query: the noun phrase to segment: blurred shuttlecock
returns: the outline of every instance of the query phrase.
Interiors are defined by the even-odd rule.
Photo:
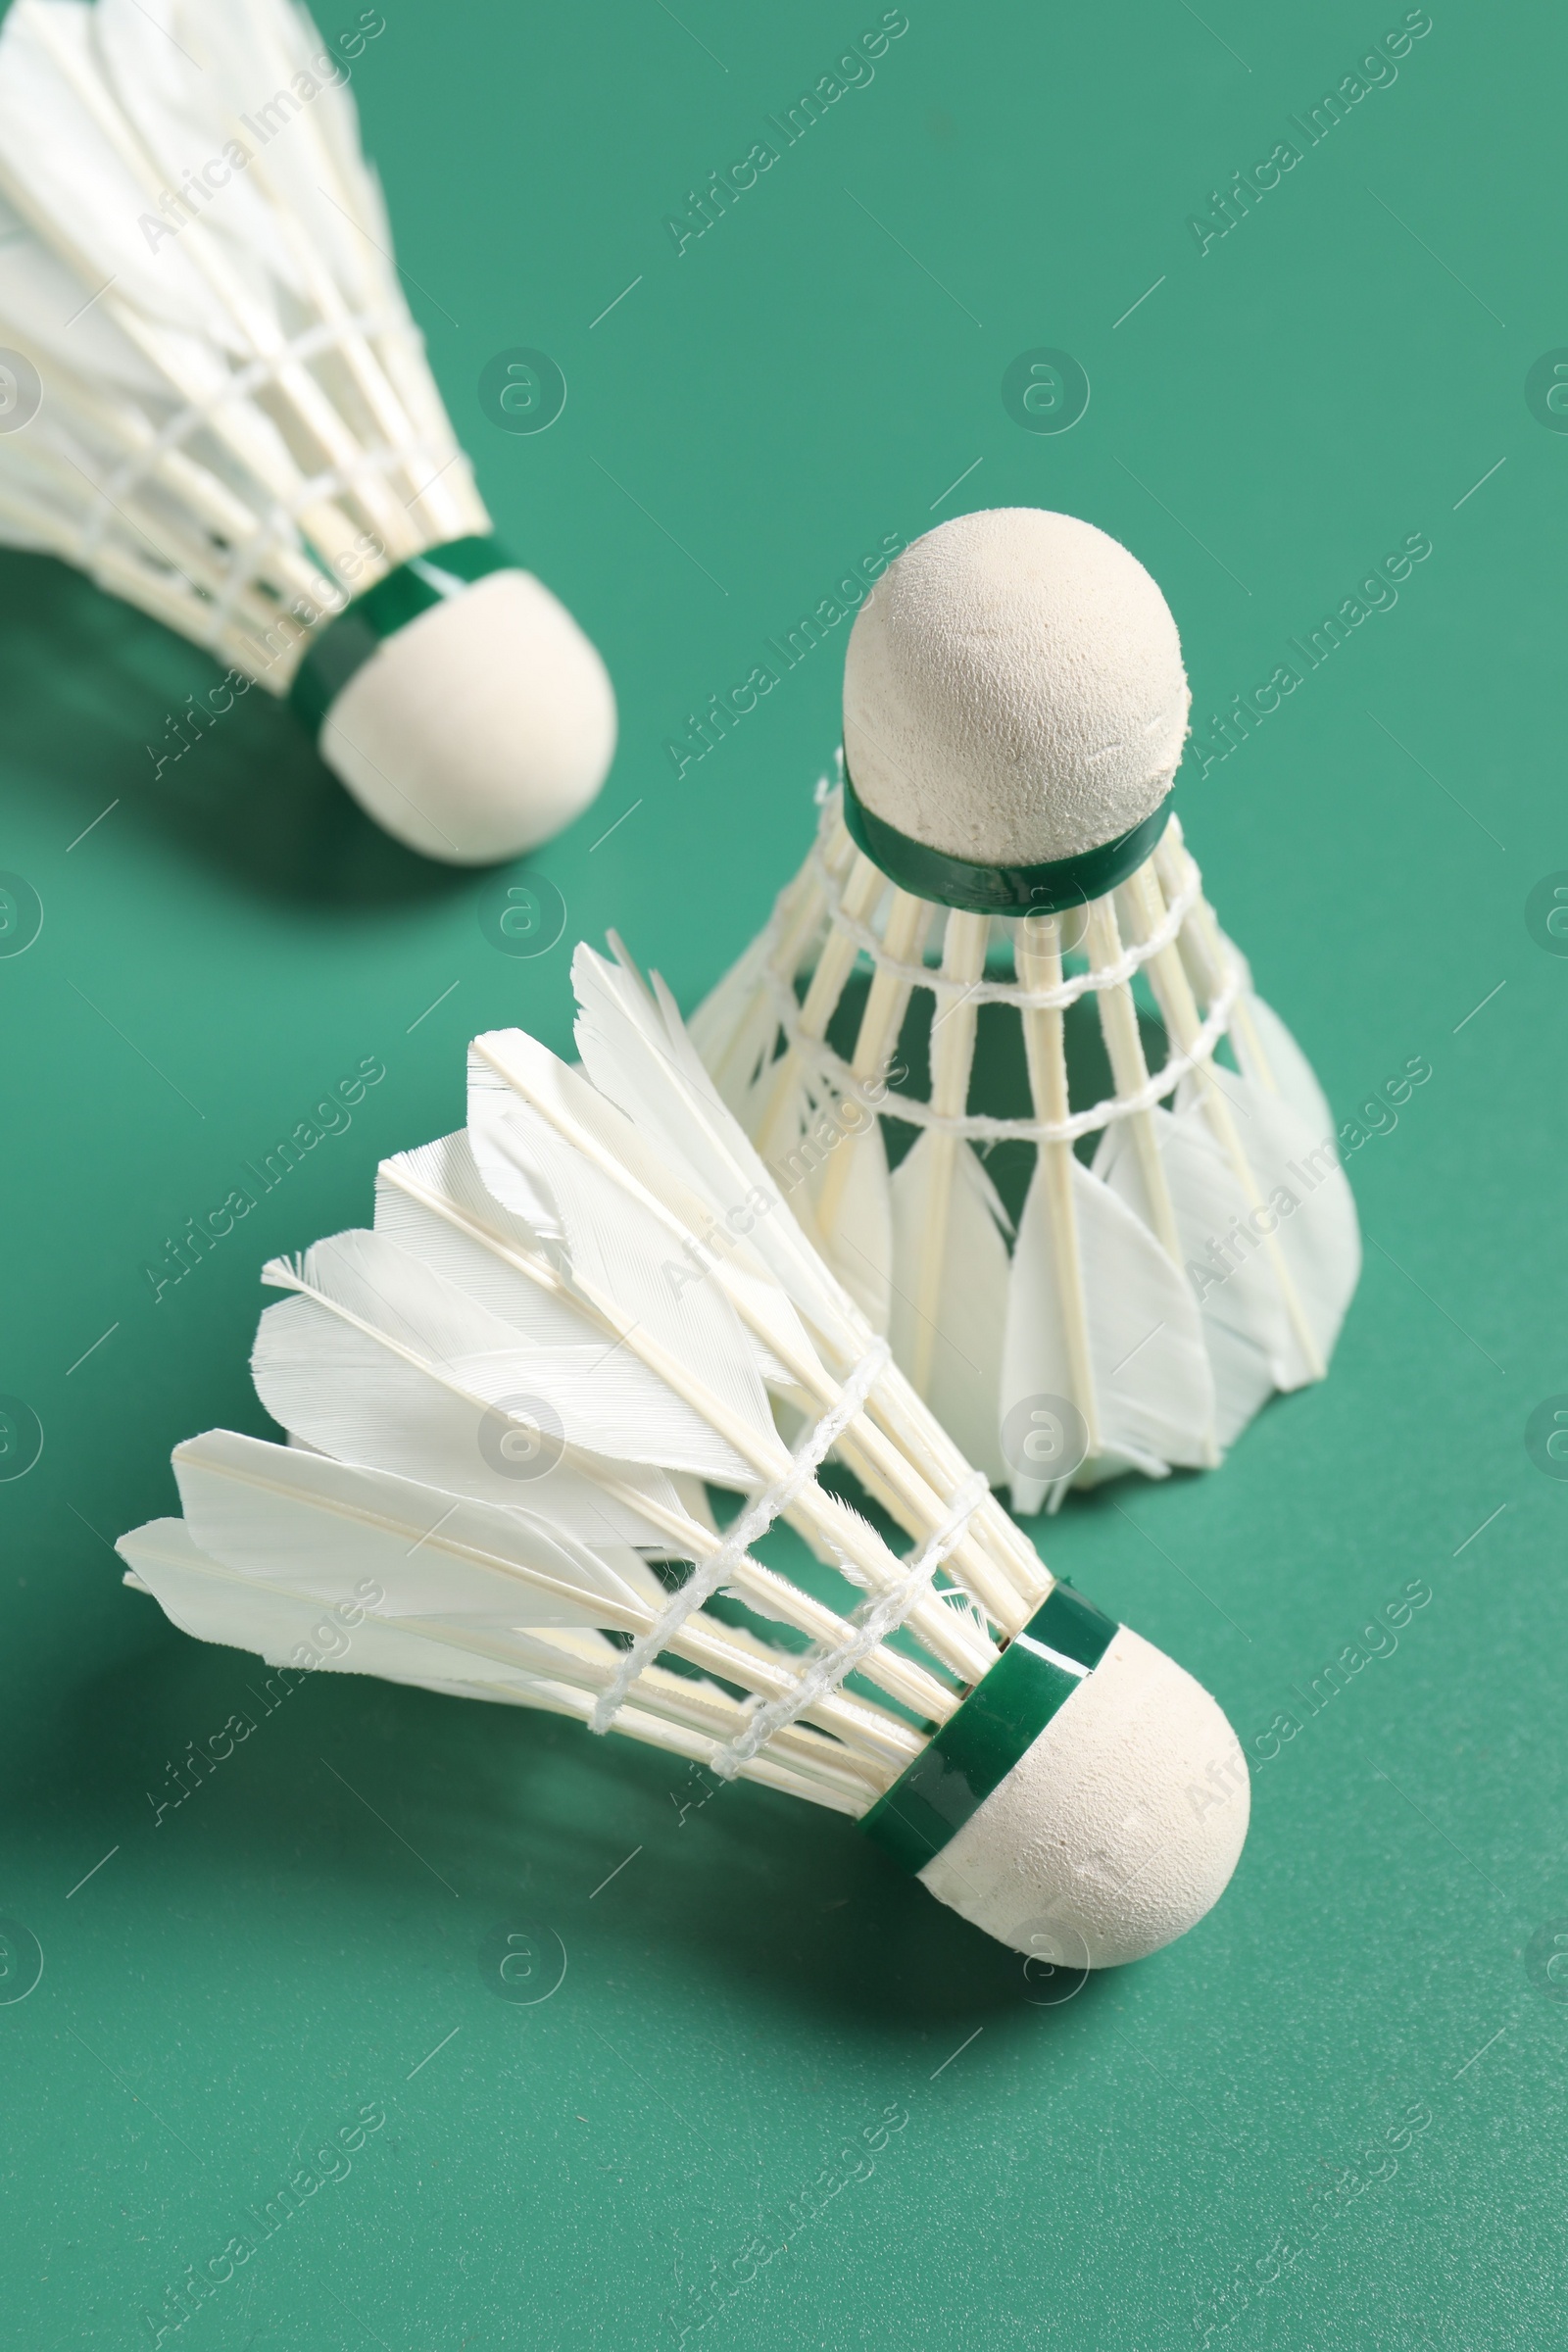
[[[600,656],[551,593],[502,552],[443,408],[399,283],[380,191],[361,154],[345,61],[287,0],[15,0],[0,37],[0,542],[59,556],[295,707],[337,775],[387,830],[430,857],[466,864],[516,855],[565,824],[598,791],[614,748],[614,699]]]
[[[471,1048],[468,1129],[382,1165],[373,1231],[344,1233],[266,1271],[290,1297],[264,1313],[252,1363],[258,1391],[289,1446],[215,1430],[175,1449],[184,1519],[154,1522],[121,1540],[131,1579],[194,1636],[258,1650],[274,1664],[334,1667],[574,1716],[852,1815],[938,1896],[999,1939],[1065,1966],[1107,1966],[1159,1948],[1203,1915],[1230,1878],[1248,1825],[1248,1773],[1234,1735],[1214,1701],[1172,1661],[1058,1584],[890,1359],[889,1350],[819,1257],[709,1080],[662,987],[578,950],[578,1072],[519,1031],[489,1034]],[[794,1526],[823,1564],[824,1599],[759,1562],[750,1548],[777,1518]],[[833,1454],[913,1543],[904,1557],[820,1476]],[[714,1521],[709,1487],[742,1497],[726,1526]]]
[[[1115,1471],[1211,1465],[1270,1394],[1322,1378],[1360,1267],[1357,1223],[1327,1105],[1307,1062],[1217,924],[1166,796],[1181,755],[1190,700],[1174,622],[1156,584],[1128,552],[1089,523],[1022,508],[955,518],[910,546],[876,584],[856,622],[846,658],[843,781],[826,799],[817,845],[764,931],[693,1017],[692,1040],[808,1231],[964,1451],[1029,1510]]]

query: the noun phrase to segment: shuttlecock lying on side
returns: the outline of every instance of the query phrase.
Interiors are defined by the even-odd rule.
[[[1181,754],[1190,700],[1175,624],[1157,585],[1126,550],[1087,522],[1020,508],[955,518],[910,546],[876,584],[855,624],[846,659],[843,784],[826,798],[817,846],[761,935],[693,1017],[692,1038],[773,1176],[800,1185],[802,1222],[963,1449],[1031,1511],[1111,1472],[1212,1465],[1268,1396],[1322,1377],[1359,1270],[1358,1229],[1327,1104],[1303,1056],[1217,925],[1167,797]]]
[[[289,0],[15,0],[0,33],[0,542],[58,555],[294,706],[338,776],[385,829],[430,857],[466,864],[511,857],[558,831],[599,790],[615,745],[614,699],[600,656],[550,591],[502,552],[444,411],[399,283],[379,187],[362,158],[345,62]]]
[[[193,1636],[261,1651],[273,1664],[319,1664],[572,1715],[851,1815],[940,1898],[1002,1941],[1068,1967],[1115,1965],[1160,1948],[1205,1914],[1228,1881],[1246,1834],[1250,1792],[1240,1746],[1215,1702],[1177,1665],[1054,1580],[924,1405],[818,1255],[705,1074],[666,994],[580,948],[575,964],[583,1075],[517,1030],[481,1036],[471,1050],[468,1129],[382,1165],[373,1232],[346,1232],[265,1273],[292,1296],[264,1313],[252,1364],[260,1398],[296,1443],[285,1447],[216,1430],[175,1449],[184,1519],[158,1521],[121,1540],[132,1576]],[[843,1582],[831,1606],[756,1561],[749,1547],[782,1517]],[[913,1540],[904,1558],[818,1476],[834,1454]],[[714,1524],[707,1485],[743,1496],[727,1527]],[[717,1593],[745,1604],[739,1625],[704,1605]],[[692,1564],[672,1587],[648,1562]]]

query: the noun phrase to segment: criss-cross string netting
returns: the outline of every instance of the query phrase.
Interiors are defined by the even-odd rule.
[[[263,1316],[251,1364],[258,1395],[290,1446],[212,1430],[174,1451],[184,1520],[154,1523],[121,1544],[135,1576],[186,1630],[292,1664],[320,1664],[556,1711],[860,1817],[887,1791],[1028,1623],[1053,1587],[1037,1554],[813,1252],[702,1072],[667,995],[580,949],[574,963],[583,1070],[568,1069],[522,1032],[488,1032],[471,1049],[468,1128],[382,1163],[373,1229],[341,1233],[265,1270],[284,1298]],[[799,1580],[756,1557],[756,1545],[781,1523],[816,1557]],[[328,1597],[355,1605],[322,1640],[319,1608]],[[830,1459],[859,1484],[859,1508],[828,1477]],[[723,1526],[713,1515],[716,1490],[739,1498]]]
[[[692,1034],[728,1103],[796,1199],[825,1255],[971,1456],[1035,1503],[1058,1488],[1026,1415],[1027,1460],[1007,1436],[1007,1418],[1034,1396],[1064,1400],[1079,1415],[1082,1471],[1210,1463],[1270,1391],[1320,1378],[1358,1265],[1352,1206],[1335,1160],[1332,1120],[1308,1066],[1218,924],[1174,813],[1151,858],[1112,892],[1069,912],[1007,918],[946,908],[895,886],[850,838],[837,791],[825,790],[817,842],[763,932],[693,1019]]]
[[[0,341],[7,345],[0,410],[0,540],[55,554],[275,692],[286,693],[314,624],[404,562],[492,526],[447,418],[398,278],[381,193],[361,155],[343,57],[323,46],[290,0],[252,0],[242,9],[189,0],[149,11],[124,0],[75,8],[55,0],[17,0],[0,38]]]
[[[809,1711],[817,1708],[907,1620],[969,1529],[970,1521],[989,1494],[988,1482],[977,1472],[964,1481],[937,1524],[873,1601],[865,1602],[835,1641],[817,1642],[770,1697],[756,1692],[746,1704],[745,1726],[714,1747],[707,1761],[717,1776],[731,1779]],[[652,1628],[629,1647],[593,1708],[589,1727],[600,1734],[612,1729],[645,1670],[669,1646],[687,1621],[734,1576],[753,1545],[799,1498],[862,1408],[890,1357],[885,1342],[870,1349],[846,1380],[836,1402],[798,1441],[788,1471],[744,1506],[710,1556],[681,1585]]]

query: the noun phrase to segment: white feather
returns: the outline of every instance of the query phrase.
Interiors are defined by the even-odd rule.
[[[0,338],[36,356],[47,389],[37,416],[0,440],[0,537],[58,555],[278,693],[286,692],[306,640],[280,623],[301,599],[323,610],[431,545],[491,527],[439,400],[398,279],[379,192],[362,158],[345,67],[289,0],[16,0],[0,32]]]
[[[374,1231],[422,1263],[488,1311],[540,1347],[580,1345],[584,1335],[583,1311],[519,1271],[503,1252],[552,1267],[564,1261],[562,1248],[545,1243],[523,1219],[508,1210],[485,1185],[473,1158],[466,1131],[383,1161],[376,1175]]]
[[[534,1199],[542,1189],[553,1200],[574,1281],[591,1296],[613,1301],[621,1324],[659,1345],[766,1448],[775,1445],[774,1426],[751,1347],[730,1304],[700,1250],[683,1251],[656,1211],[578,1151],[533,1105],[489,1085],[475,1089],[469,1123],[476,1164],[499,1199],[504,1187],[520,1186],[520,1199]],[[717,1477],[735,1474],[736,1456],[728,1473],[670,1453],[660,1458]]]
[[[878,1375],[891,1428],[874,1436],[869,1421],[816,1433],[816,1451],[792,1464],[730,1300],[731,1264],[662,1293],[662,1258],[712,1212],[618,1108],[539,1050],[498,1037],[479,1052],[504,1084],[477,1083],[471,1147],[451,1139],[383,1166],[380,1231],[343,1233],[266,1272],[289,1297],[263,1316],[253,1360],[258,1393],[291,1437],[286,1447],[215,1432],[181,1449],[176,1466],[190,1522],[127,1538],[126,1554],[191,1630],[279,1652],[308,1637],[298,1612],[366,1607],[349,1661],[450,1689],[486,1688],[606,1721],[700,1757],[728,1741],[722,1765],[860,1813],[919,1748],[907,1717],[938,1722],[998,1655],[990,1627],[1015,1631],[1038,1603],[1044,1578],[878,1349],[856,1391]],[[715,1537],[694,1480],[724,1478],[752,1493],[789,1472],[789,1487],[757,1516],[788,1510],[885,1616],[857,1624]],[[924,1590],[932,1556],[906,1571],[871,1524],[817,1484],[810,1463],[837,1442],[919,1543],[939,1537],[970,1601]],[[669,1598],[635,1550],[701,1561],[705,1576],[813,1643],[809,1671],[794,1689],[775,1648],[705,1612],[700,1589]],[[658,1055],[651,1103],[668,1070],[699,1102],[696,1160],[724,1156],[750,1176],[720,1104],[680,1066],[687,1050],[667,1001],[649,1000],[665,1047],[622,1033],[614,1051]],[[741,1240],[746,1281],[780,1303],[774,1322],[806,1350],[779,1401],[784,1421],[834,1392],[760,1254]],[[532,1477],[500,1447],[527,1419],[561,1431],[566,1450]],[[863,1344],[864,1323],[819,1264],[810,1279],[845,1332]],[[752,1714],[735,1688],[768,1702],[765,1755],[744,1748]],[[834,1687],[851,1660],[899,1711]],[[976,1522],[961,1539],[942,1496],[956,1476]],[[661,1647],[723,1680],[700,1685],[652,1662]],[[601,1640],[601,1629],[633,1634],[646,1645],[631,1657]],[[900,1622],[931,1665],[882,1640]],[[406,1641],[450,1648],[451,1665]],[[480,1200],[480,1176],[507,1197]]]
[[[173,1463],[187,1525],[197,1545],[221,1564],[249,1577],[305,1588],[324,1601],[349,1601],[367,1579],[380,1589],[374,1611],[402,1619],[429,1618],[497,1630],[568,1625],[636,1630],[664,1604],[664,1590],[629,1545],[588,1546],[518,1508],[501,1509],[390,1475],[223,1431],[213,1431],[175,1447]]]
[[[1326,1116],[1309,1124],[1298,1114],[1283,1085],[1279,1094],[1219,1068],[1214,1076],[1235,1121],[1241,1144],[1265,1207],[1277,1209],[1276,1241],[1323,1361],[1331,1354],[1359,1277],[1361,1258],[1358,1219],[1348,1182],[1339,1162],[1332,1121]],[[1314,1378],[1293,1331],[1278,1384],[1283,1390],[1298,1387]],[[1197,1106],[1196,1087],[1189,1079],[1178,1090],[1178,1104]],[[1296,1096],[1302,1092],[1298,1072],[1289,1074],[1288,1082]],[[1281,1053],[1282,1066],[1290,1073],[1289,1055]]]
[[[726,1106],[743,1122],[751,1093],[778,1036],[778,1018],[764,982],[772,942],[767,930],[758,936],[699,1005],[686,1026],[693,1044]]]
[[[809,1214],[825,1258],[875,1333],[886,1334],[890,1328],[893,1295],[894,1225],[892,1189],[881,1123],[873,1119],[868,1126],[848,1133],[830,1111],[825,1115],[834,1137],[828,1150],[811,1170],[806,1186]],[[835,1164],[841,1153],[848,1164],[842,1173]]]
[[[946,1220],[932,1241],[943,1270],[928,1332],[914,1300],[914,1271],[931,1231],[932,1138],[923,1134],[891,1177],[895,1259],[903,1269],[894,1290],[889,1334],[896,1361],[908,1373],[923,1346],[930,1348],[928,1376],[920,1386],[926,1401],[967,1459],[999,1485],[1009,1476],[1000,1450],[1000,1401],[1009,1265],[1005,1237],[1006,1218],[994,1185],[970,1147],[960,1142],[954,1152]]]
[[[567,1444],[603,1455],[615,1478],[660,1504],[673,1504],[672,1493],[657,1469],[636,1468],[622,1441],[630,1440],[640,1463],[659,1461],[663,1446],[672,1465],[733,1480],[746,1468],[694,1413],[621,1348],[603,1342],[575,1350],[522,1347],[515,1332],[381,1237],[351,1232],[307,1251],[299,1272],[275,1261],[265,1278],[288,1289],[299,1279],[322,1295],[291,1298],[263,1314],[251,1364],[259,1395],[276,1420],[338,1458],[404,1473],[425,1483],[504,1504],[523,1499],[591,1542],[604,1534],[647,1545],[659,1533],[610,1496],[567,1457],[534,1480],[514,1478],[495,1462],[500,1424],[488,1408],[516,1397],[549,1407]]]
[[[124,1581],[153,1595],[176,1627],[196,1639],[257,1652],[272,1667],[368,1675],[452,1696],[527,1706],[584,1719],[613,1673],[621,1653],[591,1628],[552,1628],[548,1640],[527,1632],[488,1638],[473,1627],[450,1629],[428,1621],[405,1623],[241,1575],[198,1548],[185,1522],[167,1518],[127,1533],[116,1546],[131,1571]],[[637,1699],[616,1716],[617,1731],[704,1762],[711,1755],[713,1735],[743,1730],[746,1717],[721,1686],[706,1678],[653,1667],[640,1680]],[[745,1775],[855,1814],[865,1800],[834,1742],[807,1734],[807,1775],[803,1776],[800,1739],[788,1765],[764,1756],[741,1767]],[[742,1651],[754,1648],[749,1637],[731,1636]]]
[[[347,1630],[320,1595],[245,1579],[200,1550],[183,1520],[162,1519],[122,1536],[116,1548],[175,1625],[192,1638],[256,1652],[271,1665],[363,1674],[450,1694],[532,1705],[549,1703],[551,1652],[545,1644],[534,1645],[531,1653],[542,1672],[532,1672],[428,1631],[384,1622],[368,1615]]]
[[[934,1119],[923,1134],[958,1133],[979,1152],[998,1142],[1067,1149],[1098,1129],[1095,1167],[1110,1197],[1072,1186],[1084,1202],[1086,1277],[1097,1293],[1071,1342],[1079,1382],[1086,1346],[1106,1398],[1101,1451],[1079,1483],[1130,1465],[1157,1477],[1170,1465],[1210,1462],[1275,1390],[1321,1376],[1356,1277],[1359,1255],[1352,1201],[1341,1179],[1317,1182],[1278,1240],[1293,1303],[1288,1312],[1278,1270],[1246,1258],[1223,1277],[1189,1272],[1251,1206],[1190,1079],[1148,1111],[1150,1072],[1135,1014],[1153,992],[1175,1051],[1206,1063],[1243,1121],[1250,1086],[1310,1134],[1263,1109],[1255,1114],[1260,1179],[1290,1185],[1289,1162],[1332,1133],[1331,1115],[1304,1056],[1270,1007],[1253,995],[1245,958],[1218,928],[1174,817],[1152,858],[1102,905],[1094,922],[990,923],[948,910],[938,974],[919,931],[942,910],[899,890],[848,837],[842,801],[827,799],[815,848],[765,928],[697,1015],[694,1039],[747,1134],[764,1139],[778,1174],[800,1162],[818,1096],[846,1083],[836,1048],[870,965],[852,1072],[887,1052],[906,1002],[934,991],[931,1070],[924,1098],[904,1088],[883,1106],[890,1122],[914,1103]],[[1044,1198],[1036,1191],[1007,1297],[1013,1301],[1017,1382],[998,1383],[1003,1400],[1039,1390],[1072,1395]],[[911,1217],[894,1214],[891,1329],[902,1330],[933,1278],[954,1298],[968,1285],[997,1298],[995,1228],[964,1193],[956,1211],[977,1254],[936,1274],[940,1245]],[[839,1218],[819,1205],[811,1234],[862,1313],[877,1320],[884,1285],[874,1153],[846,1144],[858,1156]],[[1111,1095],[1098,1103],[1087,1094],[1088,1068],[1067,1065],[1063,1042],[1097,1006],[1111,1064]],[[1173,1197],[1179,1275],[1199,1296],[1185,1300],[1156,1250],[1172,1237],[1163,1187],[1146,1199],[1139,1133],[1154,1138]],[[816,1046],[761,1068],[794,999]],[[617,984],[617,1015],[659,1049],[648,999]],[[595,1075],[652,1134],[658,1110],[597,1063]],[[917,1185],[932,1154],[922,1142],[892,1181],[894,1202]],[[999,1074],[1020,1048],[1030,1075],[1030,1116]],[[1136,1351],[1145,1296],[1150,1348],[1129,1357],[1121,1390],[1112,1383],[1118,1341]],[[1213,1054],[1227,1031],[1242,1069],[1237,1087]],[[838,1192],[834,1175],[800,1178],[815,1202]],[[972,1459],[997,1464],[967,1420],[960,1431]],[[1209,1371],[1194,1362],[1192,1306],[1200,1300],[1198,1327]],[[1031,1330],[1024,1299],[1041,1298],[1042,1328]],[[965,1030],[987,1034],[987,1054],[973,1057]],[[998,570],[998,595],[1026,593]],[[582,991],[609,990],[599,967]],[[932,589],[939,637],[944,591]],[[1117,1218],[1129,1208],[1142,1232]]]
[[[695,1270],[722,1257],[730,1296],[746,1301],[752,1357],[760,1378],[785,1380],[778,1361],[808,1353],[808,1345],[793,1307],[744,1235],[759,1222],[756,1200],[727,1218],[654,1148],[624,1111],[522,1031],[490,1033],[474,1041],[469,1054],[469,1142],[482,1177],[505,1206],[531,1223],[564,1253],[566,1229],[563,1210],[538,1159],[509,1137],[508,1119],[522,1105],[612,1174],[617,1200],[653,1200],[664,1214],[670,1285],[685,1294],[690,1286],[674,1279],[678,1263]],[[533,1132],[523,1123],[515,1137]]]
[[[596,1088],[623,1110],[663,1159],[705,1200],[717,1225],[745,1239],[807,1321],[847,1350],[863,1345],[863,1323],[781,1200],[777,1183],[719,1098],[690,1044],[672,1000],[655,975],[652,998],[635,974],[579,946],[573,958],[573,980],[581,1006],[575,1031],[579,1052]]]
[[[1073,1157],[1070,1162],[1078,1255],[1102,1451],[1150,1475],[1164,1476],[1168,1465],[1200,1466],[1207,1460],[1215,1394],[1197,1304],[1188,1281],[1122,1199]],[[1047,1181],[1037,1167],[1020,1219],[1008,1287],[1001,1396],[1004,1423],[1017,1403],[1040,1395],[1073,1398],[1074,1389]],[[1012,1470],[1014,1508],[1027,1512],[1041,1508],[1052,1481],[1024,1479]]]
[[[1243,1076],[1255,1088],[1276,1092],[1315,1140],[1334,1138],[1337,1125],[1316,1075],[1287,1025],[1262,998],[1250,994],[1243,1003],[1262,1057],[1254,1054],[1246,1019],[1234,1023],[1230,1036]]]
[[[1291,1357],[1291,1333],[1279,1290],[1266,1263],[1252,1256],[1225,1278],[1196,1283],[1202,1292],[1200,1309],[1214,1386],[1216,1443],[1226,1447],[1278,1386]],[[1211,1264],[1209,1250],[1248,1211],[1246,1198],[1200,1108],[1195,1105],[1176,1114],[1159,1109],[1152,1116],[1187,1274]],[[1107,1127],[1092,1169],[1153,1232],[1154,1224],[1139,1159],[1125,1121]]]

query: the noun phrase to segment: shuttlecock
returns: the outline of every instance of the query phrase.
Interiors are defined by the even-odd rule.
[[[1230,1877],[1248,1826],[1247,1766],[1220,1708],[1179,1666],[1054,1579],[909,1385],[818,1254],[708,1079],[665,991],[578,950],[578,1072],[518,1030],[481,1036],[471,1049],[468,1128],[381,1166],[374,1231],[344,1233],[265,1273],[291,1296],[263,1315],[252,1364],[258,1393],[290,1446],[214,1430],[173,1454],[184,1512],[121,1540],[133,1581],[193,1636],[261,1651],[272,1664],[348,1670],[575,1716],[853,1816],[939,1897],[997,1938],[1062,1967],[1111,1966],[1159,1948],[1203,1916]],[[813,1547],[834,1598],[815,1597],[753,1557],[750,1546],[781,1517]],[[819,1476],[831,1453],[913,1541],[906,1557]],[[738,1493],[736,1516],[718,1525],[708,1489]],[[706,1606],[717,1593],[744,1605],[740,1623]]]
[[[573,817],[599,790],[615,745],[614,699],[600,656],[550,591],[502,552],[441,403],[398,279],[380,189],[362,158],[346,62],[286,0],[15,0],[0,34],[0,542],[56,555],[206,648],[234,674],[290,700],[338,776],[384,828],[429,857],[486,863],[535,845]]]
[[[908,547],[869,593],[847,648],[842,784],[825,799],[817,845],[765,930],[694,1016],[691,1033],[717,1084],[832,1266],[967,1454],[1030,1511],[1113,1472],[1212,1465],[1268,1396],[1322,1377],[1360,1267],[1357,1226],[1327,1105],[1307,1062],[1216,922],[1166,798],[1181,755],[1190,700],[1175,624],[1157,586],[1127,550],[1087,522],[1019,508],[955,518]],[[1012,1183],[1015,1223],[998,1188]]]

